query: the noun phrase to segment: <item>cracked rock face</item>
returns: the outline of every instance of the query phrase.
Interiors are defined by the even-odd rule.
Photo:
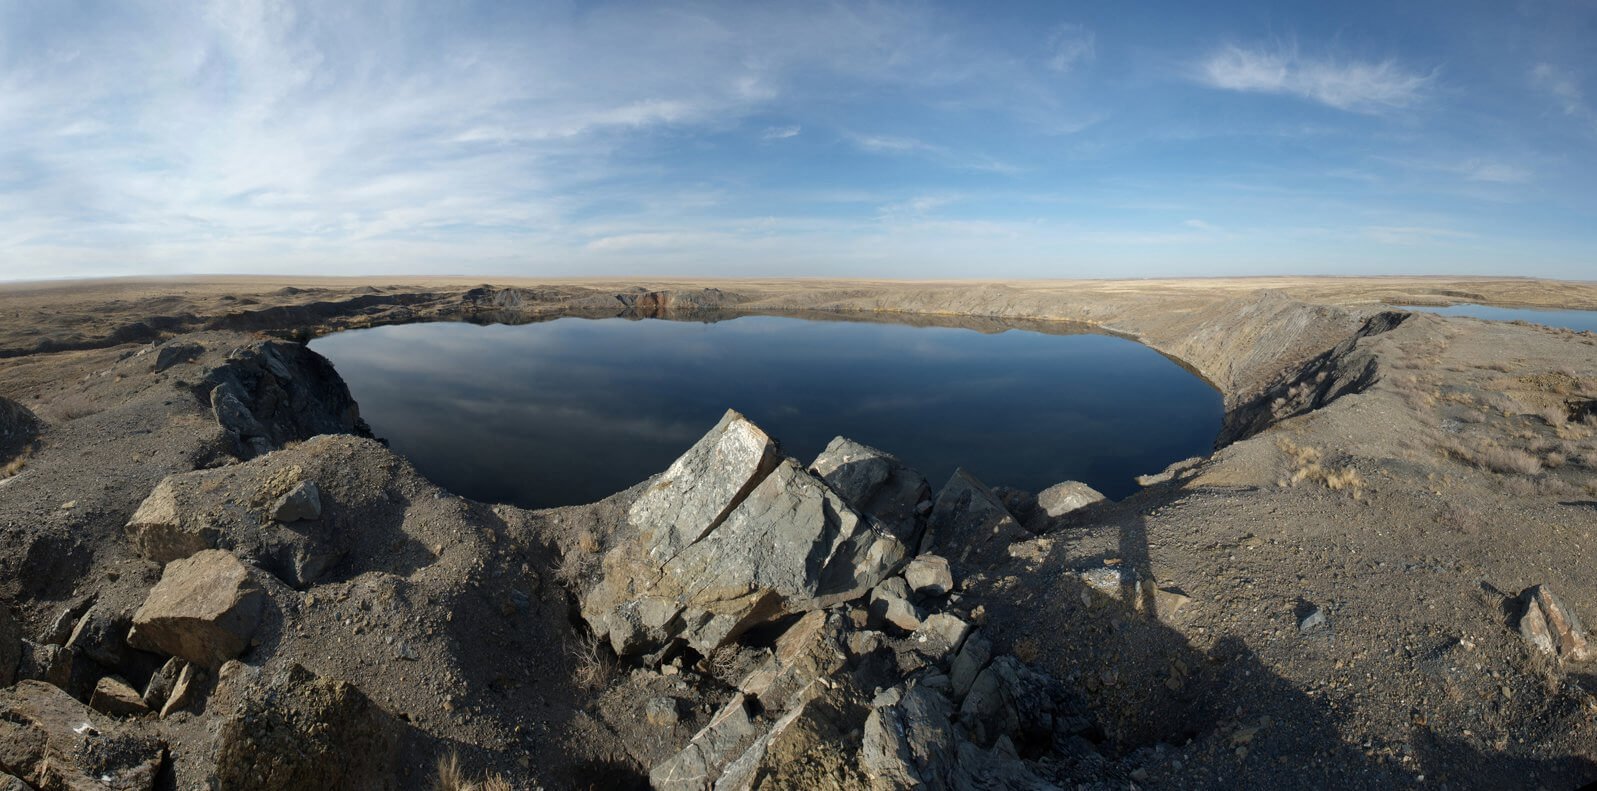
[[[1594,657],[1583,626],[1577,615],[1571,610],[1545,585],[1538,585],[1526,590],[1520,595],[1526,609],[1518,624],[1521,636],[1534,647],[1545,653],[1564,660],[1585,661]]]
[[[729,412],[716,427],[673,464],[628,512],[635,539],[622,542],[605,558],[603,579],[583,599],[583,617],[621,655],[648,653],[678,638],[705,654],[754,626],[787,614],[820,609],[861,597],[909,558],[919,529],[915,519],[889,523],[860,512],[823,480],[790,459],[776,460],[775,442],[736,412]],[[870,463],[881,465],[885,482],[901,464],[875,451]],[[868,497],[882,488],[866,486],[852,489]]]
[[[887,453],[842,437],[834,438],[811,466],[810,470],[820,477],[849,504],[886,525],[907,542],[914,546],[924,528],[924,519],[931,506],[932,492],[924,476]]]
[[[347,387],[327,360],[302,345],[275,341],[262,341],[234,350],[224,365],[209,372],[202,387],[209,386],[208,399],[217,423],[232,437],[235,454],[246,460],[281,447],[288,441],[324,434],[370,434]]]
[[[111,789],[115,791],[145,791],[153,788],[164,760],[165,745],[155,738],[134,734],[52,685],[27,679],[0,693],[0,782],[9,774],[28,784],[22,788],[59,789]]]
[[[656,483],[637,500],[629,511],[629,522],[642,531],[650,558],[664,562],[698,541],[721,524],[748,494],[776,465],[780,458],[775,441],[741,415],[730,409],[715,427],[672,464]]]

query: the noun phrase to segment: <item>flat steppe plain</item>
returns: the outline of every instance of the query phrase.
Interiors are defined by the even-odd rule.
[[[469,775],[502,774],[517,788],[636,785],[706,726],[756,652],[672,666],[617,660],[589,643],[574,610],[601,570],[598,556],[629,540],[624,514],[641,486],[589,507],[536,511],[462,501],[434,487],[375,442],[306,440],[335,424],[357,430],[335,377],[296,357],[275,393],[252,392],[265,446],[242,446],[210,398],[218,380],[254,382],[261,364],[240,350],[356,327],[433,320],[534,321],[567,314],[686,319],[706,313],[769,313],[1004,329],[1096,329],[1138,339],[1200,374],[1223,393],[1228,414],[1214,454],[1149,476],[1141,493],[1042,524],[988,562],[958,566],[957,595],[934,604],[1083,701],[1088,747],[1018,745],[1018,757],[1049,782],[1144,788],[1575,788],[1597,779],[1597,662],[1543,652],[1520,636],[1526,589],[1546,585],[1575,616],[1597,617],[1597,336],[1538,326],[1400,312],[1391,305],[1465,303],[1597,310],[1597,284],[1505,278],[1244,278],[1204,280],[996,281],[212,277],[0,284],[0,396],[27,411],[0,430],[0,600],[35,655],[56,644],[73,662],[47,681],[86,701],[101,677],[116,675],[142,691],[155,656],[122,644],[122,633],[163,572],[125,526],[164,477],[207,470],[205,522],[231,524],[230,508],[283,469],[312,473],[352,536],[322,577],[296,586],[262,573],[269,611],[240,661],[207,674],[187,709],[108,720],[102,728],[165,744],[159,787],[202,787],[227,771],[229,723],[247,715],[251,689],[274,689],[291,664],[360,690],[403,746],[364,775],[373,787],[422,785],[442,756],[457,754]],[[814,728],[760,765],[768,787],[892,785],[857,768],[858,730]],[[677,700],[675,723],[645,715],[644,700]],[[1005,499],[1020,521],[1035,516],[1023,493]],[[263,398],[319,417],[261,413]],[[159,353],[187,343],[178,362],[156,371]],[[16,711],[20,685],[0,697]]]

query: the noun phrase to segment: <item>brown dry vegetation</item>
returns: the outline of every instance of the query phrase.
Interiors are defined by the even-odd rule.
[[[513,786],[504,777],[494,774],[478,779],[471,779],[462,767],[457,753],[451,753],[438,762],[435,791],[513,791]]]
[[[1284,437],[1277,440],[1277,446],[1290,460],[1291,473],[1279,482],[1282,487],[1295,486],[1305,481],[1321,483],[1333,491],[1347,491],[1356,499],[1361,499],[1366,483],[1361,474],[1350,465],[1327,465],[1321,451],[1317,448],[1299,445]]]

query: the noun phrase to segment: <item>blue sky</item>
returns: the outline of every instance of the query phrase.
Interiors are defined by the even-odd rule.
[[[1454,273],[1597,278],[1597,7],[1588,2],[1218,3],[524,3],[229,0],[209,3],[0,0],[0,278],[221,272],[924,277],[1125,277],[1307,273]]]

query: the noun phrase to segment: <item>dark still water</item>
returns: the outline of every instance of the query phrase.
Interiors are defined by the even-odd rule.
[[[1521,321],[1581,331],[1597,332],[1597,311],[1532,309],[1528,308],[1508,308],[1476,304],[1460,304],[1446,307],[1414,306],[1400,306],[1405,310],[1500,321]]]
[[[529,325],[414,324],[345,332],[316,340],[310,346],[336,363],[371,427],[436,483],[471,499],[536,507],[594,502],[662,470],[734,407],[782,442],[784,451],[808,464],[833,436],[842,435],[896,454],[939,486],[961,465],[990,485],[1009,485],[1036,491],[1063,480],[1081,480],[1117,499],[1137,489],[1133,477],[1210,450],[1222,417],[1221,396],[1206,383],[1163,356],[1134,342],[1103,335],[1050,335],[1018,330],[986,335],[973,330],[742,316],[717,323],[567,318]]]

